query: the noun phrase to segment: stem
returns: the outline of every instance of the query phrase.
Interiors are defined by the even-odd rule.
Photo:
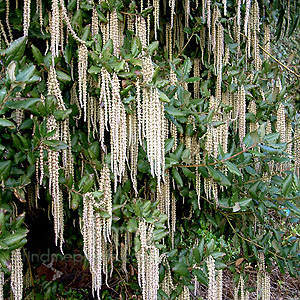
[[[185,45],[184,46],[181,50],[176,57],[177,58],[180,56],[187,46],[191,40],[194,35],[194,33],[192,33],[192,34]]]
[[[300,75],[295,72],[286,65],[285,64],[281,62],[270,53],[264,48],[259,44],[258,43],[259,48],[274,60],[281,66],[291,73],[295,75],[296,77],[300,78]],[[248,37],[242,33],[240,32],[241,36],[242,34],[247,40],[248,38]]]
[[[23,251],[25,255],[28,265],[30,276],[31,281],[33,290],[33,295],[35,300],[35,295],[34,282],[32,272],[31,265],[27,254],[24,248],[25,247],[21,247],[23,248]]]
[[[185,165],[175,165],[172,167],[185,167],[189,168],[192,167],[213,166],[219,163],[224,163],[224,162],[233,158],[241,154],[246,152],[252,148],[258,145],[256,143],[251,146],[229,157],[230,158],[222,159],[221,161],[212,163],[205,164],[201,164]]]
[[[250,243],[261,249],[264,249],[264,247],[259,245],[251,240],[242,236],[243,235],[239,234],[233,226],[228,217],[227,214],[223,213],[229,224],[232,229],[241,239]],[[285,259],[283,257],[279,255],[274,252],[270,251],[267,251],[271,254],[283,260]]]

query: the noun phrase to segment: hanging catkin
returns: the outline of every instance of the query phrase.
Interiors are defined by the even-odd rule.
[[[173,28],[174,22],[175,6],[175,0],[169,0],[169,6],[171,10],[171,28]]]
[[[4,273],[2,272],[0,272],[0,300],[4,300],[3,290],[4,284]]]
[[[117,187],[117,183],[122,181],[122,176],[125,174],[126,164],[127,134],[126,121],[126,115],[125,108],[120,96],[120,86],[118,77],[116,73],[114,73],[111,82],[111,102],[109,105],[109,114],[110,134],[111,156],[111,169],[114,175],[114,180],[115,192]]]
[[[52,198],[52,213],[54,220],[55,244],[57,245],[58,240],[60,240],[60,248],[62,253],[62,245],[64,241],[63,236],[64,227],[63,212],[63,204],[62,193],[59,186],[59,171],[60,167],[59,162],[59,152],[54,150],[48,149],[48,158],[49,180],[49,192]],[[47,132],[56,132],[48,139],[53,140],[59,140],[58,128],[58,124],[53,115],[51,115],[47,121]]]
[[[183,290],[180,295],[179,294],[178,300],[190,300],[190,293],[189,288],[185,285],[184,284]]]
[[[50,26],[51,38],[51,44],[52,62],[53,66],[54,64],[54,58],[59,56],[59,50],[60,34],[60,30],[62,30],[62,28],[60,28],[61,23],[60,20],[60,13],[59,9],[58,0],[54,0],[52,1],[51,12],[51,22]]]
[[[295,174],[299,177],[300,175],[300,128],[299,124],[296,124],[295,126],[295,130],[293,143],[294,153],[294,162],[295,166],[294,170]]]
[[[78,51],[78,82],[79,96],[79,100],[80,104],[83,109],[84,121],[87,121],[87,66],[88,52],[87,48],[85,44],[80,44]]]
[[[99,33],[99,21],[97,11],[95,6],[93,6],[92,17],[91,30],[92,36],[94,36]]]
[[[22,260],[21,249],[19,248],[14,250],[13,250],[11,254],[11,289],[13,294],[13,298],[16,300],[20,300],[24,297],[22,297],[23,291],[23,265]],[[1,277],[0,280],[2,279]]]
[[[223,290],[223,274],[222,270],[218,270],[217,272],[216,281],[216,300],[222,300]]]
[[[163,263],[165,267],[165,275],[163,281],[162,281],[160,286],[161,288],[169,298],[172,292],[175,288],[171,274],[171,272],[169,264],[167,259],[164,255],[163,259]]]
[[[245,91],[244,86],[240,86],[238,90],[238,127],[240,143],[244,146],[243,141],[244,136],[245,138],[246,132],[246,106]]]
[[[9,21],[10,5],[10,1],[8,0],[6,0],[6,24],[9,35],[10,41],[11,42],[13,41],[13,37],[11,27]],[[29,2],[29,6],[30,5],[30,1],[27,2]],[[29,15],[30,17],[30,13],[29,11]],[[29,8],[30,11],[30,6]],[[30,20],[29,21],[30,23]]]
[[[170,210],[171,202],[170,187],[170,183],[169,172],[165,175],[164,182],[161,186],[161,190],[159,191],[157,187],[157,200],[159,201],[158,205],[158,209],[159,209],[161,213],[167,215],[168,219],[167,220],[167,225],[170,230]]]
[[[114,9],[112,13],[110,14],[109,25],[110,29],[110,33],[109,35],[113,43],[113,53],[115,56],[119,56],[120,42],[119,34],[120,36],[119,30],[117,13],[115,9]]]
[[[208,294],[207,298],[208,300],[212,300],[217,299],[216,294],[217,290],[216,288],[215,269],[215,261],[213,257],[211,256],[209,256],[206,261],[208,272],[208,280],[209,278],[208,287]]]
[[[154,10],[153,15],[154,13],[154,37],[156,41],[157,39],[157,31],[159,27],[159,23],[160,7],[160,1],[158,0],[153,0],[153,4]]]
[[[270,25],[265,23],[264,24],[264,43],[263,45],[266,51],[266,52],[270,53],[270,41],[271,37],[270,32]],[[263,52],[264,58],[265,60],[269,58],[269,55],[267,53]]]
[[[92,193],[86,193],[83,197],[83,222],[82,226],[83,244],[84,242],[83,250],[85,255],[89,261],[90,265],[90,270],[92,274],[92,287],[93,293],[96,291],[98,299],[100,299],[100,292],[102,284],[102,273],[106,274],[106,280],[108,275],[107,266],[108,261],[107,258],[107,244],[111,239],[112,205],[111,183],[110,178],[110,172],[108,167],[105,163],[101,172],[101,176],[99,188],[103,193],[103,197],[100,198],[100,201],[96,201]],[[108,212],[111,216],[108,218],[103,218],[100,213],[101,210]]]
[[[153,232],[154,228],[153,224],[147,224],[144,219],[139,221],[139,224],[137,234],[140,237],[141,247],[136,254],[138,265],[138,282],[142,290],[143,300],[157,300],[157,292],[159,288],[159,251],[154,244],[153,239]]]
[[[24,36],[28,36],[28,32],[30,24],[30,18],[31,8],[30,10],[31,4],[31,0],[24,0],[23,17],[23,34]]]

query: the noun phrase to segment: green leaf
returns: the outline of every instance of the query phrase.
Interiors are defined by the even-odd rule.
[[[184,81],[188,83],[192,83],[200,81],[202,79],[199,77],[191,77],[184,80]]]
[[[82,193],[86,193],[90,191],[90,190],[94,185],[94,183],[93,176],[89,175],[84,175],[86,176],[83,176],[79,182],[78,187],[79,189]]]
[[[25,228],[19,228],[12,234],[7,234],[1,241],[1,243],[5,244],[7,246],[7,250],[8,249],[18,244],[22,240],[26,237],[28,230]],[[6,250],[5,248],[4,250]]]
[[[176,138],[172,137],[166,140],[165,141],[165,147],[164,145],[165,151],[166,153],[171,150],[174,144],[175,140],[175,139]]]
[[[162,102],[166,102],[169,103],[170,101],[170,100],[166,94],[159,90],[158,89],[159,93],[159,98]]]
[[[213,179],[219,182],[221,179],[220,174],[216,171],[218,170],[216,170],[210,166],[207,167],[207,168],[210,175]]]
[[[192,271],[193,275],[197,276],[197,280],[201,283],[207,286],[208,286],[208,282],[207,277],[203,271],[201,270],[203,269],[193,269]]]
[[[195,247],[193,250],[193,254],[196,262],[199,263],[201,262],[201,257],[200,252],[198,247]]]
[[[153,232],[153,237],[154,241],[158,242],[159,241],[165,237],[170,233],[164,229],[155,229]]]
[[[68,109],[66,110],[58,110],[53,113],[54,116],[57,121],[61,121],[66,119],[72,112],[72,109]]]
[[[44,144],[50,148],[51,150],[58,151],[62,149],[65,149],[69,147],[68,145],[63,142],[59,140],[44,140],[43,143]]]
[[[140,39],[136,36],[135,36],[132,41],[131,46],[131,52],[133,56],[134,57],[135,57],[141,52],[141,48],[142,48]]]
[[[291,189],[292,188],[293,176],[294,175],[290,174],[283,180],[282,185],[282,193],[286,196],[287,196]]]
[[[141,12],[141,14],[144,18],[153,11],[153,7],[149,6],[151,7],[148,7]]]
[[[132,218],[133,219],[129,219],[127,223],[127,227],[128,231],[132,233],[136,232],[138,228],[138,224],[136,219]]]
[[[185,277],[189,275],[189,271],[186,264],[182,262],[176,262],[176,265],[172,268],[173,272],[181,276],[184,276]]]
[[[165,106],[165,111],[171,115],[176,117],[185,116],[187,115],[187,113],[181,110],[174,108],[176,107],[170,106]]]
[[[3,53],[6,57],[5,61],[6,61],[7,64],[11,61],[13,60],[18,61],[22,59],[23,58],[26,45],[27,41],[27,37],[23,36],[12,42],[8,48],[0,52],[3,56]]]
[[[87,71],[91,74],[100,74],[102,69],[102,67],[95,66],[91,66],[89,70]]]
[[[32,44],[31,46],[32,52],[33,55],[35,59],[38,64],[42,64],[44,62],[42,53],[40,51],[37,47]]]
[[[151,56],[154,52],[155,51],[158,49],[159,43],[158,41],[155,41],[151,43],[148,47],[148,51]]]
[[[227,166],[228,170],[232,173],[237,175],[238,176],[242,176],[242,174],[238,168],[232,163],[228,161],[225,162],[225,163]]]
[[[9,267],[10,255],[10,251],[2,249],[0,252],[0,265],[2,265],[2,266],[7,268]]]
[[[165,169],[167,169],[175,165],[179,164],[179,161],[177,159],[169,157],[166,157],[165,160]]]
[[[93,159],[97,159],[99,157],[100,151],[99,143],[98,142],[94,142],[88,149],[88,152],[91,158]]]
[[[192,66],[192,64],[190,58],[189,58],[185,60],[183,66],[183,74],[187,76],[187,74],[188,76],[191,70]]]
[[[100,210],[98,211],[99,215],[103,218],[107,218],[105,219],[111,218],[111,215],[106,211]]]
[[[189,178],[195,178],[195,174],[187,168],[185,167],[183,167],[182,170],[185,176]]]
[[[6,119],[0,118],[0,126],[4,127],[8,127],[8,128],[13,130],[14,129],[16,128],[15,124],[12,122]]]
[[[173,168],[172,171],[172,175],[175,181],[179,186],[179,187],[183,187],[183,181],[177,169],[175,168]]]
[[[57,70],[56,73],[57,75],[57,79],[62,82],[67,82],[71,81],[71,79],[70,75],[69,75],[66,73],[59,70]]]
[[[0,163],[0,177],[1,177],[5,179],[10,175],[11,165],[12,167],[12,161],[3,161],[1,162]]]
[[[40,102],[40,99],[38,98],[29,98],[25,100],[19,100],[11,101],[6,103],[6,106],[12,109],[28,109],[36,105],[36,103]]]

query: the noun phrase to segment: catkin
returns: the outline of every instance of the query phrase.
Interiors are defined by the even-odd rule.
[[[23,34],[24,36],[28,36],[28,32],[30,24],[30,17],[31,9],[30,11],[31,4],[31,0],[24,0],[23,17]]]
[[[22,299],[23,289],[23,273],[22,275],[23,269],[23,265],[22,260],[21,249],[19,248],[14,250],[13,250],[11,254],[11,289],[15,300],[20,300]]]
[[[217,299],[217,294],[215,272],[215,261],[213,257],[211,256],[209,256],[206,261],[207,266],[208,270],[208,277],[209,281],[208,286],[208,294],[207,298],[208,300],[212,300]]]
[[[148,225],[144,219],[139,221],[139,225],[137,233],[137,236],[139,236],[141,243],[141,248],[136,254],[138,265],[138,281],[140,286],[142,290],[143,300],[157,300],[157,292],[159,288],[159,251],[154,244],[153,239],[153,234],[154,226],[151,224]]]
[[[4,286],[4,273],[2,272],[0,272],[0,300],[4,300],[3,288]]]

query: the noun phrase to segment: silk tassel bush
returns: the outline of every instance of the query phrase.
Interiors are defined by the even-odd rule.
[[[192,198],[193,194],[180,195],[184,188],[165,166],[167,150],[176,158],[176,149],[182,145],[188,155],[184,164],[190,162],[196,173],[188,183],[188,188],[195,188],[196,206],[201,210],[201,202],[205,199],[219,208],[226,187],[221,186],[218,176],[211,176],[215,161],[225,160],[221,151],[228,154],[231,136],[237,134],[235,142],[246,152],[245,139],[248,133],[255,132],[265,126],[265,134],[271,134],[274,129],[280,134],[278,139],[282,143],[289,143],[286,149],[289,158],[294,159],[294,173],[298,175],[300,166],[299,125],[288,120],[288,104],[275,100],[278,111],[262,124],[258,122],[259,101],[269,101],[271,95],[259,88],[256,97],[251,97],[250,87],[241,80],[242,76],[232,76],[231,59],[241,60],[245,53],[245,80],[255,86],[255,75],[263,69],[262,57],[267,60],[272,37],[271,26],[262,20],[260,2],[248,0],[238,0],[235,7],[225,0],[219,3],[209,0],[193,2],[186,0],[182,3],[173,0],[163,3],[157,0],[134,4],[127,13],[105,2],[109,9],[104,10],[95,3],[90,4],[87,32],[81,31],[74,20],[70,12],[70,3],[66,6],[64,0],[52,0],[48,11],[43,1],[36,1],[36,11],[41,32],[50,33],[50,38],[46,42],[51,52],[51,62],[43,61],[47,75],[47,97],[53,98],[57,110],[65,112],[73,104],[78,110],[78,116],[68,116],[59,121],[56,113],[39,119],[34,126],[45,123],[47,136],[36,148],[35,167],[37,186],[30,187],[30,206],[40,198],[39,189],[47,182],[52,201],[50,210],[54,221],[55,244],[63,251],[64,235],[64,202],[65,194],[71,199],[77,185],[73,182],[66,193],[59,177],[63,174],[70,180],[76,178],[75,159],[72,150],[72,117],[78,125],[81,119],[87,128],[89,146],[92,139],[98,140],[100,147],[97,163],[88,165],[82,160],[80,169],[81,177],[87,174],[95,177],[94,188],[96,192],[77,193],[83,200],[83,211],[80,225],[83,238],[83,251],[90,264],[93,291],[99,299],[104,276],[107,285],[110,267],[112,273],[114,260],[121,259],[121,267],[126,277],[130,273],[126,261],[131,252],[134,234],[130,232],[112,232],[113,199],[112,186],[115,193],[130,178],[136,201],[141,197],[139,172],[145,162],[149,165],[150,178],[155,180],[155,185],[151,192],[146,190],[151,184],[145,181],[145,198],[156,201],[160,213],[166,215],[166,227],[170,233],[171,247],[176,244],[176,231],[177,203],[183,200],[183,207],[187,208],[186,199]],[[136,220],[137,224],[136,239],[141,242],[136,253],[138,281],[144,300],[156,300],[159,287],[159,264],[165,264],[166,272],[161,284],[162,289],[169,297],[176,288],[173,281],[171,268],[155,240],[155,226],[140,215]],[[214,258],[210,255],[206,261],[208,272],[208,299],[222,299],[223,289],[223,275],[221,270],[216,271]],[[22,266],[20,248],[12,251],[11,289],[15,299],[22,299]],[[266,271],[264,254],[259,254],[257,285],[257,296],[265,300],[270,300],[270,278]],[[264,183],[270,183],[269,177],[277,172],[284,176],[293,166],[292,162],[285,164],[268,161],[268,171],[254,158],[254,168],[257,173],[264,172]],[[151,39],[158,40],[162,36],[164,41],[170,68],[161,67],[151,50]],[[0,21],[1,40],[8,46],[13,39],[10,17],[11,12],[10,1],[5,0],[5,22]],[[188,103],[191,95],[198,100],[188,116],[180,113],[181,102],[174,111],[170,109],[168,96],[179,103],[183,97]],[[197,38],[195,43],[199,48],[195,58],[180,69],[181,55],[196,34]],[[31,37],[32,1],[25,0],[23,10],[23,36]],[[62,55],[66,59],[71,36],[77,46],[67,70],[63,70],[63,63],[58,60]],[[234,298],[246,300],[250,297],[241,274]],[[61,78],[63,71],[70,72],[72,83],[69,96],[62,92],[66,80]],[[194,12],[199,9],[199,35],[184,29],[194,22]],[[14,119],[19,130],[24,120],[24,114],[18,109]],[[178,299],[190,299],[190,288],[185,284]],[[268,83],[274,95],[277,89],[282,90],[280,81],[273,80]],[[206,127],[197,132],[197,122],[206,116],[209,120]],[[0,299],[3,299],[4,274],[0,271]],[[52,149],[51,144],[58,141],[66,146],[62,149]],[[166,81],[156,79],[159,71],[166,72]],[[173,162],[172,168],[181,176],[184,171]],[[165,151],[165,140],[173,139],[173,145]],[[189,210],[187,220],[195,217],[195,208]],[[126,54],[123,48],[129,39],[132,44]],[[193,67],[194,77],[190,82],[186,77]],[[84,8],[83,2],[78,0],[76,4],[78,11]],[[228,170],[224,163],[219,169],[227,176]],[[128,85],[130,89],[127,99],[122,96]],[[98,62],[98,66],[88,65],[91,58]],[[105,64],[106,54],[113,58],[112,62]],[[147,163],[140,158],[141,151],[145,152]],[[228,90],[226,78],[231,76],[232,81]],[[262,41],[266,51],[262,54],[259,46]],[[153,19],[146,10],[153,7]],[[177,116],[183,120],[184,126],[179,125]],[[207,162],[209,167],[205,173],[202,168]],[[92,40],[88,41],[88,30],[91,30]],[[99,51],[100,45],[106,45],[107,49]],[[41,95],[41,102],[45,105],[45,96]],[[197,105],[201,106],[200,111],[193,111]],[[185,134],[186,128],[191,128],[191,133]],[[178,7],[183,10],[182,14],[176,12]],[[208,85],[201,85],[204,77]],[[249,121],[245,119],[250,115],[254,118]],[[46,10],[48,14],[48,20],[43,15]],[[165,20],[164,11],[170,13]],[[230,14],[230,23],[225,20]],[[126,57],[130,51],[133,57]],[[130,69],[136,63],[134,71]]]

